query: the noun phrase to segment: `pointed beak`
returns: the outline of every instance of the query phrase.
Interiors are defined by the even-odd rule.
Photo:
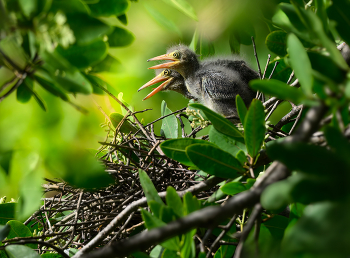
[[[147,62],[151,61],[160,60],[166,60],[175,61],[178,59],[174,59],[172,55],[172,53],[168,54],[166,54],[155,57],[148,60],[147,61]]]
[[[161,64],[150,67],[147,69],[158,69],[171,68],[175,66],[181,62],[179,60],[175,60],[177,61],[163,63]]]
[[[168,78],[163,77],[162,74],[162,73],[160,74],[142,86],[138,89],[138,92],[143,89],[155,84],[159,82],[162,82],[167,80]]]
[[[145,100],[151,97],[160,91],[162,91],[174,78],[172,78],[172,77],[168,79],[156,88],[143,99],[144,100]]]

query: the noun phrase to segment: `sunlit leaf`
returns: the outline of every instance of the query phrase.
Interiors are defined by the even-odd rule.
[[[161,143],[160,147],[164,153],[164,154],[170,158],[180,162],[181,163],[188,166],[195,166],[189,158],[187,157],[185,149],[189,146],[193,144],[199,143],[206,144],[210,144],[209,142],[202,140],[198,139],[186,138],[182,138],[178,139],[175,139],[167,140]]]
[[[245,118],[244,125],[245,132],[244,137],[248,152],[251,157],[255,158],[258,153],[259,152],[265,137],[265,115],[264,108],[260,100],[254,99],[251,104]]]
[[[96,17],[105,16],[118,16],[124,13],[128,10],[129,6],[129,1],[125,0],[106,0],[102,1],[99,1],[95,3],[91,4],[88,4],[89,7],[93,16],[98,16]]]
[[[137,130],[128,120],[127,118],[123,123],[120,128],[120,131],[126,134],[130,133],[131,132],[135,133]],[[109,116],[110,119],[115,129],[117,127],[124,117],[124,116],[118,113],[111,113]]]
[[[196,109],[200,109],[212,123],[212,124],[217,131],[224,134],[232,137],[236,139],[241,141],[243,140],[243,136],[241,132],[228,120],[222,116],[218,114],[206,107],[200,104],[194,103],[193,103],[189,105],[189,106]]]
[[[167,205],[171,208],[172,208],[175,213],[180,217],[181,217],[184,215],[184,211],[183,206],[181,199],[174,188],[170,186],[167,188],[166,201]]]
[[[193,144],[186,148],[186,153],[190,159],[197,167],[210,174],[218,177],[229,178],[235,178],[239,176],[244,170],[242,166],[238,160],[230,154],[214,146],[205,144]]]
[[[272,31],[266,38],[266,39],[265,43],[268,49],[274,53],[282,57],[286,55],[287,53],[286,47],[286,43],[287,33],[283,31]]]
[[[22,245],[10,245],[5,247],[6,252],[9,257],[10,258],[24,258],[22,257],[31,258],[40,258],[40,257],[37,253],[37,252],[26,246]]]
[[[243,183],[239,182],[229,182],[220,188],[224,193],[230,195],[234,195],[236,194],[244,191],[247,190]]]
[[[114,27],[114,29],[112,33],[108,36],[108,42],[110,47],[122,47],[130,45],[134,40],[135,37],[134,36],[131,32],[123,28],[119,27]]]
[[[162,119],[161,134],[167,138],[177,138],[178,136],[178,126],[177,117],[176,119],[175,115],[171,115]],[[172,113],[172,112],[167,106],[166,102],[163,99],[161,106],[161,115],[164,116]]]
[[[240,95],[237,94],[236,97],[236,102],[237,112],[241,121],[242,124],[244,124],[245,119],[247,112],[247,108],[243,100]]]
[[[254,80],[250,82],[250,85],[253,89],[258,90],[270,95],[278,97],[279,99],[288,100],[289,100],[296,104],[301,102],[305,97],[302,91],[288,85],[278,80],[271,79],[269,80]]]
[[[154,186],[152,182],[145,171],[141,170],[139,170],[140,181],[144,192],[148,202],[151,201],[155,201],[158,203],[162,205],[165,205],[159,196],[157,191]]]

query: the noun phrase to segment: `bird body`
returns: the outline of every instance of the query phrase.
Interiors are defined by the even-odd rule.
[[[156,57],[149,60],[168,60],[172,61],[151,67],[150,69],[155,69],[168,68],[175,71],[183,77],[178,76],[172,81],[184,96],[198,99],[203,104],[213,110],[225,116],[237,116],[235,98],[238,93],[241,96],[247,106],[248,106],[255,96],[255,92],[248,87],[248,82],[253,79],[259,78],[258,74],[248,66],[243,60],[210,58],[200,63],[198,60],[197,55],[186,46],[179,44],[168,49],[167,54]]]

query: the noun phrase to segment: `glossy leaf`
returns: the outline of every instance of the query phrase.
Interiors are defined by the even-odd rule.
[[[310,145],[303,143],[288,143],[283,144],[274,144],[267,148],[267,152],[269,157],[274,160],[278,160],[285,164],[289,169],[294,170],[301,171],[307,174],[321,176],[326,176],[327,178],[336,177],[347,177],[349,176],[347,172],[349,167],[343,159],[334,153],[322,147],[318,146]],[[334,164],[337,164],[337,168],[338,169],[334,170]]]
[[[239,182],[229,182],[220,188],[225,194],[230,195],[234,195],[236,194],[244,191],[247,190],[243,183]]]
[[[23,82],[17,89],[16,94],[17,92],[17,100],[22,103],[26,103],[30,100],[32,96],[33,82],[31,78],[29,77],[27,77]]]
[[[192,19],[196,21],[198,21],[197,15],[196,14],[192,6],[185,0],[162,0],[166,3],[170,5],[171,5],[176,8],[183,13]]]
[[[206,116],[211,122],[215,129],[219,132],[232,137],[236,139],[241,141],[243,140],[243,136],[241,132],[228,120],[222,116],[218,114],[206,107],[200,104],[196,103],[193,103],[189,105],[189,106],[195,109],[200,109]]]
[[[338,1],[333,1],[332,4],[327,10],[328,15],[331,20],[335,20],[337,22],[336,24],[336,28],[339,34],[348,45],[350,45],[350,36],[349,34],[350,20],[348,19],[350,11],[350,4],[348,1],[344,0],[336,0]]]
[[[11,229],[12,228],[8,225],[0,225],[0,242],[5,239],[8,235]]]
[[[230,154],[214,146],[205,144],[193,144],[186,148],[186,154],[190,159],[197,167],[210,174],[218,177],[227,178],[234,178],[238,177],[240,173],[245,172],[242,166],[238,160]]]
[[[104,59],[92,68],[91,73],[95,73],[108,72],[113,73],[111,72],[116,72],[121,69],[121,63],[119,60],[108,54],[105,59]]]
[[[247,158],[245,152],[241,150],[236,154],[236,158],[241,162],[242,165],[246,164],[244,163],[247,162]]]
[[[7,239],[10,239],[18,237],[32,237],[33,235],[32,233],[27,226],[26,226],[21,222],[16,220],[12,220],[5,223],[11,227],[11,229],[7,237]]]
[[[26,246],[22,245],[10,245],[5,247],[6,252],[9,257],[10,258],[24,258],[22,257],[29,258],[40,258],[40,257],[37,253],[37,252],[30,248]]]
[[[161,13],[156,9],[146,2],[144,2],[144,5],[146,10],[157,23],[168,31],[173,31],[177,33],[177,34],[181,36],[182,35],[180,30],[176,24]]]
[[[177,119],[174,114],[164,118],[162,120],[161,132],[160,132],[162,136],[164,136],[167,138],[177,138],[178,136],[178,124]],[[166,102],[163,99],[161,106],[161,116],[164,116],[172,113],[172,112],[167,106]]]
[[[68,47],[70,48],[65,49],[59,46],[57,48],[57,52],[69,61],[73,65],[80,69],[84,69],[94,65],[98,63],[104,59],[107,55],[108,47],[104,41],[99,39],[92,42],[88,44],[80,45],[75,45]]]
[[[245,119],[244,125],[245,133],[244,135],[245,141],[249,155],[253,158],[258,154],[263,143],[265,136],[265,115],[264,108],[260,100],[254,99],[251,103]]]
[[[162,205],[164,205],[163,201],[161,199],[158,194],[158,193],[149,177],[148,176],[146,172],[140,169],[139,172],[140,181],[144,192],[147,199],[147,202],[154,201]]]
[[[113,32],[108,36],[108,42],[110,47],[122,47],[130,45],[134,40],[135,37],[134,36],[131,32],[123,28],[119,27],[115,27]]]
[[[203,140],[197,139],[185,138],[181,138],[183,139],[175,139],[167,140],[161,143],[160,147],[166,156],[179,162],[187,166],[194,166],[194,165],[191,160],[187,157],[185,149],[189,146],[196,143],[209,144],[211,144],[208,142]]]
[[[124,133],[125,134],[127,134],[131,132],[134,133],[137,131],[137,128],[136,128],[130,123],[128,119],[126,119],[123,123],[120,128],[120,131]],[[117,128],[119,124],[122,120],[124,117],[124,116],[118,113],[111,113],[109,116],[110,119],[114,128]]]
[[[244,124],[245,119],[247,112],[247,108],[243,100],[240,96],[240,95],[237,94],[236,97],[236,105],[238,114],[242,124]]]
[[[350,250],[347,239],[348,240],[350,236],[350,227],[348,221],[350,214],[350,210],[346,200],[345,202],[325,202],[315,203],[306,207],[302,216],[298,222],[294,226],[287,230],[282,243],[282,257],[294,257],[298,254],[302,254],[309,257],[346,257]]]
[[[15,219],[16,215],[15,216],[16,203],[3,203],[5,204],[0,204],[0,225],[3,225],[7,223],[8,221],[13,220]]]
[[[284,57],[287,53],[286,47],[286,43],[287,33],[283,31],[272,31],[266,38],[265,43],[268,49],[279,56]]]
[[[288,51],[290,58],[290,62],[295,74],[299,81],[304,92],[308,96],[312,96],[312,90],[313,82],[311,62],[310,61],[304,47],[298,38],[294,34],[290,34],[287,39]]]
[[[101,38],[112,31],[112,27],[103,22],[98,19],[92,17],[85,13],[81,13],[78,12],[67,15],[67,20],[70,27],[73,30],[76,41],[79,44],[85,44],[90,42],[98,38]]]
[[[172,208],[175,213],[180,217],[184,216],[184,212],[183,205],[181,199],[174,188],[170,186],[167,188],[166,201],[167,205],[171,208]]]
[[[196,196],[193,196],[192,193],[188,192],[183,196],[183,200],[184,214],[187,215],[191,213],[200,209],[200,203],[197,199]]]
[[[304,98],[304,94],[299,90],[297,88],[291,87],[285,83],[282,82],[277,80],[272,79],[270,80],[254,80],[250,82],[250,85],[253,89],[258,90],[270,95],[275,96],[280,99],[287,100],[289,100],[296,104],[301,102]]]
[[[221,149],[229,153],[234,156],[236,156],[239,151],[247,152],[247,150],[245,144],[241,143],[242,142],[237,141],[230,137],[217,131],[214,127],[212,127],[209,132],[209,139],[211,143],[213,143]]]
[[[114,15],[112,16],[118,16],[124,13],[128,10],[129,6],[129,2],[126,0],[103,0],[105,1],[100,1],[88,5],[91,11],[91,15],[99,17],[102,16],[106,16],[106,17]]]
[[[55,84],[51,79],[48,74],[43,71],[36,71],[35,75],[34,76],[35,80],[46,90],[53,94],[54,95],[59,97],[65,101],[67,101],[69,100],[67,95],[66,95],[65,91]]]
[[[141,209],[141,214],[147,228],[148,229],[150,230],[154,228],[162,227],[166,225],[166,223],[162,221],[150,213],[143,209]],[[166,248],[170,250],[179,250],[179,244],[178,237],[176,237],[162,243],[161,245]]]

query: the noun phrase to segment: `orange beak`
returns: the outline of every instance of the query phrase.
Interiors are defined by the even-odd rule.
[[[181,62],[177,60],[176,61],[163,63],[161,64],[150,67],[147,69],[158,69],[171,68],[175,66],[179,63]]]
[[[168,78],[162,76],[162,73],[160,73],[160,74],[142,86],[138,89],[138,92],[143,89],[155,84],[159,82],[166,81]]]
[[[148,60],[147,61],[147,62],[151,61],[160,60],[166,60],[175,61],[178,59],[174,59],[172,55],[171,55],[172,53],[168,54],[166,54],[155,57]]]
[[[174,78],[171,77],[168,79],[156,88],[143,99],[144,100],[145,100],[151,97],[160,91],[162,91]]]

